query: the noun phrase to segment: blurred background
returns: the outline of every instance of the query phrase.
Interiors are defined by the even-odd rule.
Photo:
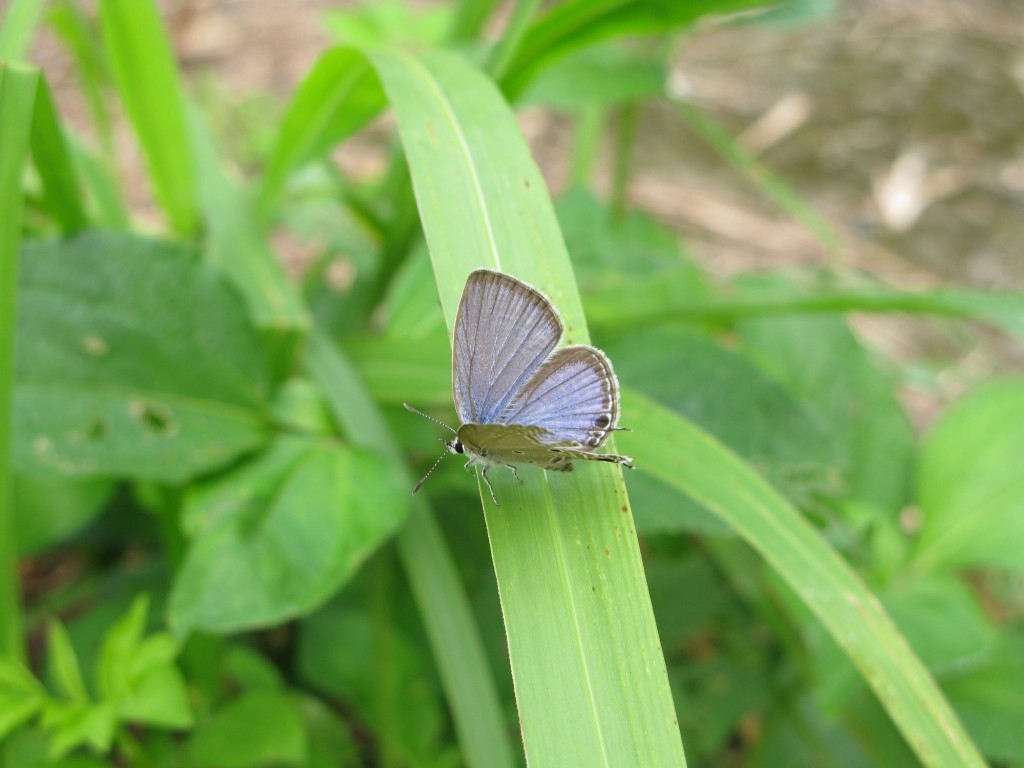
[[[930,289],[951,281],[984,289],[1019,288],[1024,277],[1024,21],[1015,0],[802,0],[771,19],[745,23],[743,17],[704,20],[673,44],[668,82],[645,85],[704,109],[750,153],[783,178],[838,236],[831,253],[808,227],[781,215],[775,203],[743,178],[672,105],[650,99],[635,109],[628,204],[647,211],[681,235],[690,254],[712,274],[726,279],[756,268],[819,264],[862,270],[897,288]],[[271,142],[286,99],[330,41],[350,33],[427,39],[444,28],[445,2],[372,2],[360,22],[346,20],[344,11],[359,4],[321,0],[165,0],[160,3],[182,70],[215,120],[239,169],[254,169]],[[993,372],[1020,371],[1024,360],[1021,344],[980,328],[966,338],[948,325],[898,316],[850,317],[860,337],[887,356],[911,366],[899,393],[917,427],[926,426],[941,406]],[[570,185],[574,120],[548,105],[523,108],[520,123],[554,195]],[[49,76],[65,120],[89,134],[88,107],[73,64],[51,29],[43,29],[31,54]],[[356,178],[371,179],[385,168],[391,124],[387,117],[334,152],[337,164]],[[116,149],[134,210],[157,219],[137,147],[121,120]],[[318,256],[316,244],[280,235],[275,249],[296,273]],[[608,192],[616,149],[606,137],[593,161],[596,188]],[[492,37],[508,22],[508,7],[488,24]]]
[[[0,662],[0,703],[28,704],[0,725],[0,765],[112,766],[519,766],[521,734],[492,554],[475,486],[455,459],[443,464],[417,499],[432,506],[454,580],[425,601],[410,556],[409,479],[431,465],[440,428],[401,409],[405,399],[451,422],[450,349],[438,288],[423,236],[404,149],[389,108],[349,136],[302,96],[333,45],[454,49],[502,88],[552,194],[595,343],[607,351],[624,386],[719,440],[770,484],[879,599],[994,767],[1024,767],[1024,481],[1019,470],[1024,438],[1024,16],[1019,0],[790,0],[766,11],[751,0],[608,0],[629,23],[497,75],[489,58],[522,7],[542,21],[580,2],[160,0],[158,17],[125,0],[18,2],[37,23],[23,57],[46,76],[70,151],[49,157],[83,188],[79,211],[49,194],[45,152],[37,152],[16,196],[25,201],[15,403],[15,521],[26,674]],[[785,573],[770,566],[774,540],[759,541],[683,486],[640,466],[626,480],[686,754],[694,767],[899,768],[923,764]],[[478,694],[474,679],[459,691],[443,673],[468,648],[482,652],[479,678],[493,689],[494,763],[471,756],[453,700]],[[345,411],[355,391],[385,427],[386,456],[368,451]],[[135,51],[132,22],[158,40],[165,31],[183,88],[160,67],[132,73],[158,46]],[[436,642],[454,601],[467,604],[467,646]],[[622,452],[692,450],[633,431],[616,436]],[[104,672],[131,668],[144,695],[129,703]],[[182,181],[166,158],[199,158],[199,173]],[[324,363],[324,348],[355,372],[346,378]],[[180,130],[168,136],[153,115],[181,118]],[[186,202],[176,211],[166,191],[179,182]],[[362,64],[339,56],[338,78]],[[311,142],[290,155],[294,136]]]

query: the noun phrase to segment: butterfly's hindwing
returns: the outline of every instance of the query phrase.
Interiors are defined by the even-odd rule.
[[[552,354],[515,396],[498,420],[502,424],[542,427],[548,434],[540,438],[544,443],[569,447],[584,452],[591,451],[600,446],[618,423],[618,383],[608,359],[601,351],[589,346],[569,346]]]
[[[563,332],[562,323],[555,309],[543,294],[510,276],[481,268],[470,275],[461,300],[455,325],[453,348],[453,385],[456,410],[462,423],[490,424],[496,422],[516,394],[538,369],[557,344]]]

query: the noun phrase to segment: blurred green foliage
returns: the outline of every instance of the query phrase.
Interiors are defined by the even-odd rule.
[[[396,142],[383,172],[369,180],[351,179],[328,160],[331,150],[366,129],[388,102],[368,51],[443,49],[493,79],[511,105],[552,109],[577,126],[573,186],[555,206],[596,343],[609,353],[623,386],[702,429],[763,477],[865,581],[937,682],[982,754],[999,766],[1024,766],[1024,612],[1019,580],[1024,566],[1024,385],[1018,378],[990,381],[965,394],[923,435],[915,435],[897,393],[903,371],[858,341],[843,313],[897,310],[986,321],[1017,340],[1024,332],[1024,296],[952,289],[907,295],[839,268],[750,274],[721,284],[704,273],[671,232],[642,211],[623,209],[629,146],[607,202],[591,186],[590,140],[629,108],[663,101],[669,49],[702,16],[758,9],[754,0],[583,0],[514,4],[513,21],[495,44],[481,31],[499,4],[473,0],[444,5],[368,4],[327,13],[324,28],[340,43],[324,52],[277,115],[265,104],[242,128],[226,119],[216,83],[198,103],[179,75],[157,7],[151,0],[100,0],[96,14],[75,2],[14,0],[0,28],[0,58],[23,59],[40,23],[54,30],[72,62],[92,120],[88,139],[62,120],[44,76],[28,100],[17,67],[0,62],[0,208],[25,215],[0,245],[17,296],[14,370],[0,373],[13,390],[10,499],[0,498],[1,523],[23,564],[24,603],[0,621],[25,628],[24,641],[0,656],[0,760],[11,766],[504,766],[522,763],[514,694],[488,539],[471,482],[457,462],[443,463],[428,487],[438,522],[410,515],[408,459],[425,464],[437,428],[400,410],[410,400],[451,421],[449,342],[424,238],[405,152]],[[682,740],[692,765],[851,766],[959,765],[937,746],[898,729],[869,684],[793,587],[743,540],[726,517],[641,464],[627,482]],[[833,233],[786,183],[754,167],[731,138],[692,105],[676,105],[744,178],[834,249]],[[130,121],[164,222],[160,238],[148,233],[129,204],[115,152],[119,111]],[[819,18],[833,4],[806,0],[743,18],[752,23]],[[299,282],[290,282],[273,249],[290,238],[314,257]],[[31,164],[13,138],[28,123]],[[648,451],[678,449],[670,439]]]

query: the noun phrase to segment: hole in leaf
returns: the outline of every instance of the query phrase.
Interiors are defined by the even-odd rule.
[[[162,436],[168,436],[174,434],[178,428],[170,410],[164,406],[142,399],[134,399],[130,405],[131,415],[140,422],[143,427],[149,431]]]
[[[97,419],[89,424],[85,430],[85,435],[88,440],[93,441],[98,441],[103,439],[107,434],[107,425],[103,420]]]

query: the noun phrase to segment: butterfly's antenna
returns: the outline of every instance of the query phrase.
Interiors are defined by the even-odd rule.
[[[446,450],[432,466],[420,481],[416,485],[411,491],[414,496],[417,492],[449,452],[446,446]]]
[[[403,403],[404,407],[409,411],[428,419],[444,427],[453,433],[457,434],[457,431],[448,425],[438,419],[419,411],[406,403]]]

